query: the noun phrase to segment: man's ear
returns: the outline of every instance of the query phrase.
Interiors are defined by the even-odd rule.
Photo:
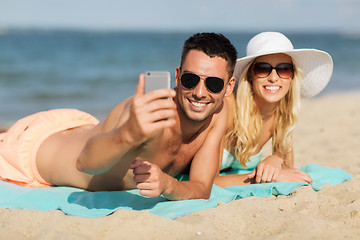
[[[175,76],[176,88],[178,88],[180,73],[180,67],[177,67],[175,71]]]
[[[226,86],[225,95],[225,97],[230,96],[233,91],[235,84],[235,78],[233,75],[233,78],[232,76]]]

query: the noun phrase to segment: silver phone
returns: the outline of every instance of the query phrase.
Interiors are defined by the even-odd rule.
[[[149,71],[145,72],[145,93],[159,89],[166,88],[170,88],[170,84],[171,78],[170,73],[166,71]]]

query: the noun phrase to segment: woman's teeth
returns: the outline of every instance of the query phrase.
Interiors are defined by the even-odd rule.
[[[276,91],[280,89],[280,86],[265,86],[265,89],[271,91]]]

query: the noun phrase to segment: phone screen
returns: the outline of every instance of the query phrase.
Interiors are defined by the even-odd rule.
[[[166,88],[170,88],[170,73],[166,71],[149,71],[145,72],[145,93],[159,89]]]

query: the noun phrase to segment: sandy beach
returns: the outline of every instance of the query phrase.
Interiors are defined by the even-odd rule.
[[[135,211],[119,210],[109,216],[98,218],[88,218],[68,216],[59,211],[44,212],[31,210],[9,209],[0,208],[0,239],[143,239],[359,239],[360,232],[360,92],[334,94],[303,100],[302,114],[294,135],[295,166],[298,167],[312,163],[327,167],[340,168],[352,174],[353,179],[336,186],[327,185],[320,191],[316,192],[310,187],[300,187],[288,196],[283,196],[263,198],[252,197],[221,204],[217,207],[197,212],[172,220],[153,215],[147,211]]]

